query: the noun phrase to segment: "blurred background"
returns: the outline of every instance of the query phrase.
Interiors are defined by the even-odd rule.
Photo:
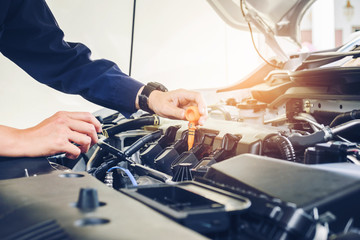
[[[170,89],[183,88],[194,89],[223,87],[238,81],[263,62],[254,50],[249,32],[236,30],[226,25],[205,0],[136,0],[135,26],[131,75],[136,79],[143,82],[156,81],[163,83]],[[125,73],[129,73],[131,37],[134,1],[124,0],[46,0],[65,34],[65,41],[82,42],[91,49],[93,59],[105,58],[114,61]],[[33,126],[60,110],[94,112],[102,107],[90,103],[78,96],[63,94],[37,82],[1,54],[0,59],[0,124],[21,128]],[[350,39],[351,34],[360,30],[360,1],[352,0],[318,0],[305,15],[301,24],[302,30],[302,46],[293,46],[286,50],[292,53],[298,51],[312,51],[333,48],[341,45]],[[275,54],[265,45],[263,37],[255,33],[255,41],[260,52],[268,59]]]

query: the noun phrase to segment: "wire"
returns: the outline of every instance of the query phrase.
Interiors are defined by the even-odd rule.
[[[94,151],[92,155],[88,161],[86,165],[86,170],[88,171],[92,168],[93,164],[95,161],[95,159],[100,150],[100,148],[101,147],[97,146]]]
[[[354,220],[353,218],[350,218],[347,223],[343,231],[344,234],[348,233],[351,228],[353,224]]]
[[[245,3],[245,1],[244,0],[240,0],[240,8],[245,21],[247,22],[249,29],[253,45],[255,50],[259,56],[264,62],[273,67],[277,69],[281,69],[280,67],[276,65],[271,63],[264,58],[258,50],[257,48],[254,40],[252,28],[250,23],[246,18],[246,16],[243,7],[243,3]]]
[[[134,0],[133,9],[133,13],[132,26],[131,43],[130,54],[129,71],[129,76],[131,76],[132,66],[133,49],[134,35],[135,21],[136,5],[136,0]]]
[[[127,169],[121,167],[115,166],[117,167],[112,167],[108,170],[106,171],[109,172],[115,169],[119,169],[126,173],[128,177],[129,177],[131,182],[132,182],[133,186],[137,186],[137,183],[134,177],[131,172]]]

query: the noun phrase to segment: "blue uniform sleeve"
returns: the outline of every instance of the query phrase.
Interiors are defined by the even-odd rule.
[[[104,59],[92,61],[90,58],[91,51],[84,45],[80,43],[72,43],[64,41],[64,34],[58,26],[56,21],[44,0],[9,0],[11,4],[1,27],[0,42],[0,52],[19,66],[36,80],[60,91],[71,94],[79,94],[88,100],[97,104],[119,111],[125,115],[136,111],[135,104],[135,98],[138,91],[143,84],[133,79],[122,72],[115,63]]]

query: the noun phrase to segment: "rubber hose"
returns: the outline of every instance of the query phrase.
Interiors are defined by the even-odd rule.
[[[102,181],[104,181],[107,170],[115,166],[119,163],[119,159],[114,159],[107,162],[102,163],[99,167],[94,170],[94,168],[93,168],[89,171],[88,172],[93,176],[99,180]]]
[[[117,125],[104,130],[103,129],[103,133],[105,137],[111,137],[121,132],[126,131],[138,129],[144,126],[149,125],[158,125],[159,123],[159,118],[155,115],[151,116],[141,117],[140,118],[134,119],[130,119],[124,122],[122,122]]]
[[[352,110],[354,111],[347,112],[337,115],[334,119],[330,124],[330,125],[328,126],[333,127],[351,120],[360,119],[360,110]]]
[[[275,146],[279,151],[282,159],[294,162],[296,161],[296,156],[295,151],[292,144],[289,140],[289,139],[281,135],[272,135],[274,136],[269,136],[265,141],[266,143],[272,147],[273,146]]]
[[[162,130],[158,130],[154,132],[146,135],[139,139],[134,143],[127,149],[126,149],[124,153],[126,157],[130,157],[132,155],[146,144],[146,143],[151,142],[161,137],[162,133]]]
[[[285,137],[280,135],[277,137],[280,151],[282,155],[286,160],[291,161],[296,161],[296,156],[295,151],[290,141]]]

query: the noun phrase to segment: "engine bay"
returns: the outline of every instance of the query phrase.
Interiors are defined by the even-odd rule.
[[[360,64],[360,37],[340,47],[326,51],[286,54],[278,37],[287,37],[295,43],[300,43],[299,23],[306,11],[314,1],[264,1],[260,4],[255,0],[206,0],[219,16],[232,27],[249,31],[256,51],[265,62],[234,85],[216,89],[200,89],[208,104],[208,120],[201,126],[182,120],[166,119],[140,110],[128,117],[117,111],[105,108],[93,113],[102,125],[103,132],[98,134],[98,142],[76,160],[68,159],[65,154],[34,158],[0,158],[0,239],[12,240],[23,239],[198,239],[225,240],[229,239],[260,240],[325,240],[360,239],[360,206],[357,202],[360,197]],[[252,25],[256,34],[262,33],[266,42],[277,56],[269,60],[265,59],[255,45]]]
[[[195,132],[194,146],[188,150],[188,122],[166,119],[140,112],[128,119],[117,112],[105,109],[94,114],[103,123],[103,132],[98,143],[73,166],[69,161],[58,156],[52,157],[52,161],[77,171],[85,171],[108,186],[141,202],[182,225],[212,239],[336,239],[343,234],[358,234],[360,208],[355,200],[360,195],[359,174],[359,111],[359,81],[353,73],[346,72],[336,76],[337,81],[324,81],[319,78],[329,76],[328,71],[338,74],[339,69],[331,69],[319,73],[317,68],[314,73],[318,78],[310,81],[306,76],[309,71],[270,71],[263,82],[246,89],[248,96],[238,89],[247,82],[242,82],[237,88],[219,93],[222,97],[230,96],[209,107],[209,118],[204,126],[198,126]]]
[[[17,239],[30,233],[50,236],[54,233],[45,229],[51,228],[62,232],[63,239],[98,239],[100,235],[108,239],[118,239],[117,226],[122,217],[113,212],[116,208],[107,202],[111,202],[128,215],[140,216],[142,225],[161,216],[157,221],[176,223],[173,230],[191,238],[233,239],[340,239],[344,236],[359,236],[359,220],[360,208],[356,201],[360,196],[359,138],[360,110],[358,68],[308,68],[291,71],[284,66],[282,70],[275,70],[264,64],[250,76],[234,86],[210,92],[205,90],[204,96],[212,96],[213,103],[208,107],[209,117],[205,124],[196,128],[192,148],[188,147],[189,127],[187,121],[166,119],[140,111],[127,118],[114,110],[104,109],[93,113],[102,124],[103,131],[99,136],[99,142],[75,161],[68,159],[62,154],[49,157],[45,161],[35,158],[15,165],[21,170],[3,182],[3,224],[14,222],[9,229],[0,232],[5,239]],[[169,238],[172,229],[164,230],[164,224],[158,233],[148,228],[140,227],[145,235]],[[124,208],[127,204],[140,203],[155,211],[143,217],[137,208]],[[9,165],[2,165],[2,178],[13,171],[10,159]],[[58,189],[58,193],[45,193],[38,186],[45,186],[42,181],[47,181],[46,188]],[[42,199],[50,200],[51,209],[40,214],[38,208],[47,208]],[[14,224],[25,214],[38,216]],[[132,231],[129,238],[144,238]],[[59,214],[64,208],[64,203],[72,209]],[[126,226],[121,232],[125,236],[128,232]],[[101,209],[108,209],[105,215]],[[18,191],[19,184],[23,187]]]

